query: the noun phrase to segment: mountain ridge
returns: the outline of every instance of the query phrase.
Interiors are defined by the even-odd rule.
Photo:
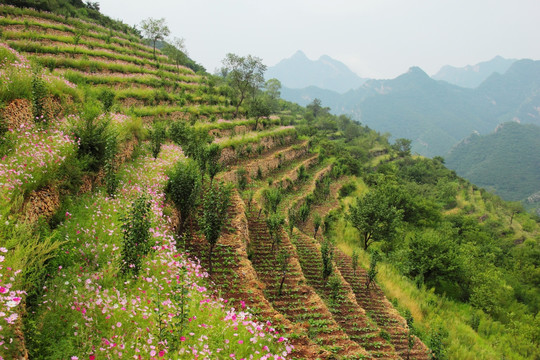
[[[467,65],[463,67],[456,67],[449,65],[444,66],[435,74],[431,77],[437,80],[442,80],[452,84],[467,88],[476,88],[485,80],[494,73],[504,74],[513,63],[518,60],[514,59],[506,59],[498,55],[490,60],[481,62],[474,65]]]
[[[318,97],[324,106],[328,106],[337,114],[346,114],[370,127],[382,132],[389,132],[393,138],[407,137],[412,140],[412,151],[427,156],[443,156],[457,143],[475,131],[485,135],[494,130],[499,123],[516,120],[526,123],[540,123],[540,61],[524,59],[514,62],[505,74],[494,73],[475,89],[465,88],[429,77],[423,70],[417,67],[412,67],[405,73],[393,79],[385,80],[368,80],[360,87],[342,94],[313,87],[302,89],[284,89],[283,98],[305,106]]]
[[[316,60],[311,60],[300,50],[290,57],[282,60],[272,67],[269,67],[265,75],[267,79],[272,78],[277,78],[285,87],[294,88],[304,88],[310,86],[315,86],[331,90],[342,93],[360,86],[366,81],[349,69],[345,64],[326,55],[322,55]]]

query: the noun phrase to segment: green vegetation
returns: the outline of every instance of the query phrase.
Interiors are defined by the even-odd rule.
[[[505,123],[498,128],[496,132],[483,136],[473,135],[453,149],[451,153],[446,156],[446,163],[448,167],[455,170],[460,175],[474,183],[501,196],[504,200],[517,201],[523,201],[540,190],[540,170],[538,166],[536,155],[540,148],[540,127],[530,124],[526,125],[515,123]],[[530,204],[535,207],[534,198],[530,199]]]
[[[304,108],[280,99],[281,84],[275,78],[263,84],[261,59],[228,55],[230,67],[218,75],[197,75],[182,66],[189,61],[180,40],[163,56],[159,50],[164,43],[154,36],[155,49],[143,45],[136,33],[125,34],[67,16],[2,6],[0,24],[15,24],[5,36],[21,53],[4,44],[0,48],[0,71],[10,80],[0,84],[0,295],[2,358],[85,359],[110,358],[192,358],[195,352],[200,358],[280,358],[383,358],[525,359],[539,357],[540,237],[538,221],[516,203],[508,203],[462,179],[444,166],[444,159],[411,156],[411,142],[403,138],[395,142],[346,116],[335,116],[317,99]],[[98,7],[70,2],[74,14]],[[54,29],[50,34],[35,30]],[[48,3],[49,10],[61,11]]]
[[[397,226],[398,237],[385,237],[383,241],[372,246],[384,254],[377,279],[390,298],[395,297],[401,306],[412,311],[420,338],[440,352],[447,352],[449,358],[492,358],[496,352],[507,357],[519,359],[537,356],[539,350],[535,332],[531,326],[536,321],[540,294],[536,282],[530,278],[531,270],[539,265],[528,256],[523,255],[538,246],[538,224],[525,213],[518,214],[525,223],[535,222],[527,231],[513,221],[514,210],[498,198],[469,184],[444,167],[440,161],[406,157],[381,166],[373,173],[365,173],[365,181],[373,187],[364,197],[398,183],[408,196],[392,191],[394,199],[391,203],[403,214],[403,222]],[[337,215],[338,220],[330,234],[338,239],[350,239],[341,244],[347,252],[364,245],[356,242],[359,233],[353,221],[346,221],[346,212],[340,210]],[[352,198],[347,197],[342,200],[350,212],[357,211]],[[476,348],[468,350],[459,338],[477,342]],[[369,256],[365,253],[361,262],[367,267]],[[440,322],[453,317],[453,322],[444,325]],[[373,267],[374,255],[371,255],[370,271]],[[389,210],[388,200],[381,201]],[[370,227],[361,226],[360,231],[366,231]],[[409,279],[398,279],[403,274]],[[491,342],[497,336],[498,343]]]

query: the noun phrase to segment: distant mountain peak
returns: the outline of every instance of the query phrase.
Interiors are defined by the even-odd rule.
[[[296,59],[309,60],[309,59],[306,55],[302,50],[299,50],[295,52],[290,59]]]
[[[442,80],[455,85],[468,88],[475,88],[495,73],[504,74],[516,60],[514,59],[506,59],[499,55],[496,55],[493,59],[473,65],[468,65],[460,68],[448,65],[443,66],[432,78],[436,80]]]
[[[343,63],[326,55],[320,56],[318,60],[312,60],[307,57],[303,51],[299,50],[289,58],[284,59],[274,66],[269,68],[266,73],[266,78],[276,78],[281,81],[283,86],[294,89],[300,89],[312,86],[334,91],[340,93],[344,93],[352,89],[358,88],[366,81],[352,71]]]
[[[410,67],[407,73],[409,74],[413,74],[423,76],[429,77],[426,72],[421,69],[421,68],[417,66],[413,66],[411,67]]]

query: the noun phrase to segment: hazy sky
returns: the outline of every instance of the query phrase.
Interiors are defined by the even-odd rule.
[[[271,66],[302,49],[310,59],[316,59],[325,54],[343,62],[360,76],[374,78],[392,78],[406,71],[410,66],[419,66],[432,76],[444,65],[463,66],[488,60],[498,55],[508,58],[525,58],[540,59],[540,0],[274,0],[270,1],[262,0],[98,0],[104,14],[134,26],[147,18],[165,18],[173,36],[185,38],[187,49],[191,57],[212,72],[221,66],[221,61],[228,52],[261,57],[266,65]]]

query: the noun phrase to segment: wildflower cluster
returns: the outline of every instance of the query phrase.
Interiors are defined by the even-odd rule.
[[[8,350],[11,343],[13,343],[13,328],[17,320],[20,316],[18,312],[22,299],[25,294],[24,291],[19,290],[15,290],[14,285],[17,276],[22,270],[15,270],[4,265],[5,255],[8,251],[6,248],[2,247],[0,249],[0,349]],[[4,351],[0,351],[0,360],[3,360],[2,353]]]
[[[184,156],[177,145],[165,144],[156,160],[149,155],[141,158],[136,164],[128,165],[121,171],[122,180],[118,191],[121,196],[110,198],[104,194],[94,195],[67,214],[63,229],[68,243],[63,250],[64,267],[60,266],[54,279],[48,284],[40,305],[44,322],[49,330],[43,335],[43,343],[54,342],[59,335],[69,344],[69,356],[76,359],[107,358],[151,359],[213,359],[217,358],[240,359],[282,359],[292,351],[285,338],[280,337],[269,323],[261,324],[254,321],[249,313],[226,308],[226,301],[215,296],[205,285],[207,274],[200,265],[177,251],[163,191],[167,180],[166,171]],[[138,276],[127,277],[119,272],[123,234],[121,230],[122,215],[141,194],[145,194],[150,203],[150,239],[151,251],[142,259]],[[68,264],[87,264],[81,267]]]
[[[24,124],[16,129],[10,129],[6,135],[11,137],[15,145],[9,153],[0,159],[0,203],[7,203],[17,195],[33,190],[45,183],[54,176],[55,172],[67,157],[74,155],[76,150],[75,140],[64,132],[53,127],[49,129],[43,129],[32,124]]]

